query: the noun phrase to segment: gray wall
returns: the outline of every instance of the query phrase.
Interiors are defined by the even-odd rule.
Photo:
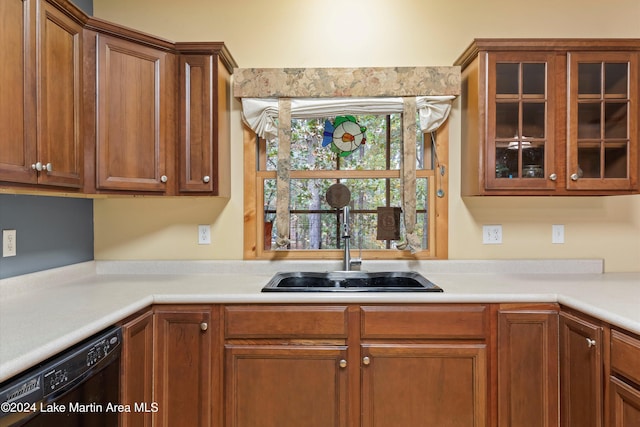
[[[93,220],[93,200],[42,196],[16,195],[0,195],[0,229],[15,229],[17,255],[13,257],[0,257],[0,279],[62,266],[93,260],[94,255]]]
[[[87,14],[91,16],[93,15],[93,0],[71,0],[72,2],[73,3],[81,9]]]

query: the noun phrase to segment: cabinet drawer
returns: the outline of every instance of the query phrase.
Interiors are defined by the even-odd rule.
[[[362,306],[362,338],[399,338],[438,339],[453,338],[484,339],[487,331],[487,307],[480,305],[437,305],[429,306]]]
[[[640,359],[640,340],[615,330],[611,331],[611,369],[638,384],[640,384]]]
[[[236,338],[347,338],[347,306],[290,306],[282,305],[280,306],[225,306],[225,338],[229,339]]]

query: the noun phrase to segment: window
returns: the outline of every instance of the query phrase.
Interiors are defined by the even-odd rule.
[[[363,259],[418,259],[447,257],[448,161],[448,117],[452,102],[460,93],[460,67],[431,67],[292,68],[258,68],[234,69],[233,96],[241,100],[244,130],[244,259],[340,259],[342,255],[339,228],[340,214],[322,201],[330,184],[339,183],[349,186],[354,206],[352,218],[352,248],[361,248]],[[349,158],[335,158],[320,150],[319,135],[324,116],[353,116],[366,123],[368,143]],[[394,218],[401,201],[405,232],[398,250],[387,234],[379,236],[373,230],[378,218],[390,218],[377,213],[385,211]],[[277,249],[273,249],[273,207],[276,203]],[[416,139],[416,126],[428,135]],[[402,163],[397,147],[402,140]],[[335,128],[341,126],[336,117]],[[272,140],[281,138],[279,145]],[[274,152],[279,159],[274,163]]]
[[[295,117],[291,122],[291,148],[290,163],[289,244],[286,249],[275,249],[275,224],[278,139],[267,140],[259,138],[248,128],[245,133],[245,258],[273,259],[284,258],[300,259],[327,258],[338,259],[342,257],[343,242],[341,236],[342,210],[331,207],[325,200],[326,191],[333,183],[343,183],[351,191],[351,249],[356,253],[360,250],[364,259],[408,259],[447,258],[447,185],[446,166],[448,155],[448,128],[446,122],[434,133],[423,134],[418,130],[416,149],[416,233],[421,241],[421,250],[415,253],[395,248],[398,241],[377,239],[378,207],[402,207],[402,113],[388,114],[355,116],[358,123],[366,128],[366,142],[346,157],[341,157],[322,144],[325,121],[334,117],[305,119]],[[401,240],[404,235],[404,221],[401,221]]]

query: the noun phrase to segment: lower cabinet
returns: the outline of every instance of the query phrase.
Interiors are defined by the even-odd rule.
[[[265,343],[256,345],[225,345],[226,363],[226,390],[225,394],[226,426],[249,427],[290,426],[321,427],[334,426],[347,427],[348,400],[346,350],[345,346],[274,344]]]
[[[205,306],[161,306],[154,311],[155,343],[155,362],[154,395],[158,405],[158,412],[154,413],[154,426],[211,426],[212,408],[212,334],[210,330],[212,319],[211,307]]]
[[[503,427],[517,426],[522,427],[557,427],[559,422],[558,384],[558,308],[553,305],[545,308],[542,304],[536,308],[512,306],[498,309],[497,329],[498,377],[497,388],[498,426]]]
[[[467,426],[487,426],[487,378],[486,345],[488,310],[483,306],[450,305],[390,306],[229,306],[225,308],[225,393],[226,427],[312,426],[325,427],[333,426],[402,427],[428,425]]]
[[[149,310],[122,324],[123,336],[121,371],[121,403],[132,410],[121,413],[121,427],[148,427],[152,426],[153,393],[153,312]],[[145,404],[145,411],[136,410],[136,405]],[[150,411],[146,411],[148,405]]]
[[[219,331],[216,307],[206,306],[178,305],[173,306],[165,305],[155,307],[123,324],[123,354],[121,368],[121,403],[128,406],[131,410],[121,414],[121,426],[133,427],[162,426],[221,426],[222,412],[220,407],[213,408],[214,396],[219,396],[219,388],[215,380],[221,378],[221,371],[214,366],[220,361],[214,356],[213,343]]]
[[[603,381],[604,375],[603,354],[603,327],[593,320],[573,313],[562,312],[560,318],[561,413],[561,427],[602,427],[604,420]]]
[[[550,304],[352,304],[339,305],[303,304],[266,304],[186,305],[158,305],[123,322],[121,403],[145,409],[121,414],[121,426],[275,427],[284,426],[326,427],[408,427],[429,425],[456,427],[591,427],[640,427],[640,336],[621,331],[575,311]]]
[[[609,418],[611,427],[640,427],[640,338],[617,330],[611,330],[611,374],[609,378]]]
[[[350,311],[347,306],[255,305],[225,306],[224,314],[225,334],[225,391],[224,395],[225,427],[265,427],[288,426],[323,427],[348,427],[349,407],[352,401],[349,395],[349,376],[350,368],[347,339]]]
[[[439,426],[486,426],[487,390],[486,346],[482,344],[436,344],[405,344],[395,343],[366,345],[362,346],[362,390],[361,394],[362,414],[362,427],[380,427],[395,426],[399,427],[428,425]]]

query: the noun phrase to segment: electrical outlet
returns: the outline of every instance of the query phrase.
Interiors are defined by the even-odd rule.
[[[502,225],[483,225],[483,244],[502,244]]]
[[[198,244],[202,245],[206,245],[211,244],[211,229],[210,225],[198,225]]]
[[[3,230],[2,235],[3,239],[2,252],[2,257],[9,257],[16,256],[17,252],[16,247],[16,230]]]
[[[564,244],[565,242],[565,238],[564,233],[565,235],[564,225],[560,224],[556,224],[552,225],[552,244]]]

